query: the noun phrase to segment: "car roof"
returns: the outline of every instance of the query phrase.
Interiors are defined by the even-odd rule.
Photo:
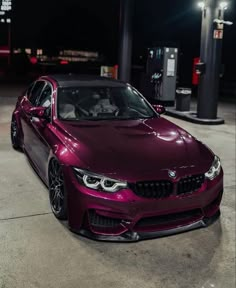
[[[127,84],[118,80],[113,79],[105,77],[96,76],[88,75],[67,74],[53,74],[55,75],[51,75],[45,76],[57,82],[58,86],[62,88],[71,87],[125,87],[128,85]]]

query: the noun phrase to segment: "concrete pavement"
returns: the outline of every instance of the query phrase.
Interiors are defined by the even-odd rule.
[[[73,234],[60,222],[52,215],[49,205],[47,189],[37,177],[23,154],[15,151],[11,148],[9,135],[11,113],[13,109],[18,91],[18,87],[0,89],[0,288],[39,288],[43,287],[54,288],[73,288],[94,287],[98,288],[117,287],[132,288],[136,287],[153,288],[235,288],[235,190],[236,186],[235,171],[235,152],[236,148],[235,137],[235,120],[236,110],[234,104],[221,104],[218,115],[226,119],[226,124],[221,126],[201,126],[170,118],[169,119],[187,130],[210,147],[221,158],[225,172],[225,190],[222,206],[222,216],[220,220],[208,228],[194,231],[174,236],[131,244],[122,244],[95,242]]]

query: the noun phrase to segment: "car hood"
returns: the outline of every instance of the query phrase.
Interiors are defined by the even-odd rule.
[[[61,127],[69,137],[65,137],[68,139],[67,144],[73,146],[73,151],[86,167],[79,167],[101,174],[118,179],[130,181],[160,179],[158,178],[166,179],[169,170],[175,170],[178,178],[188,175],[205,173],[210,167],[214,157],[212,152],[204,145],[178,126],[161,117],[157,118],[143,120],[121,121],[102,121],[94,122],[90,121],[82,122],[61,122]]]

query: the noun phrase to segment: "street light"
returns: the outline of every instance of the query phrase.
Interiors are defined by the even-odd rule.
[[[219,4],[220,9],[225,10],[229,9],[228,8],[228,2],[224,1],[221,1]],[[200,1],[197,3],[199,8],[203,9],[202,10],[206,8],[207,7],[206,0],[204,1]]]
[[[228,8],[228,2],[224,1],[220,2],[220,8],[224,10],[227,10]]]
[[[202,9],[202,10],[205,9],[206,5],[205,1],[202,1],[198,2],[198,7]]]

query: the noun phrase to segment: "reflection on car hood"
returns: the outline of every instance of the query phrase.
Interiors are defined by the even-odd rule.
[[[72,145],[77,148],[73,150],[82,162],[86,163],[87,167],[82,167],[94,172],[121,179],[130,181],[143,180],[149,180],[166,177],[169,169],[175,170],[180,177],[191,174],[205,173],[209,168],[213,159],[213,155],[208,148],[179,127],[163,118],[155,118],[144,120],[117,121],[79,122],[64,122],[60,124],[76,145]]]

